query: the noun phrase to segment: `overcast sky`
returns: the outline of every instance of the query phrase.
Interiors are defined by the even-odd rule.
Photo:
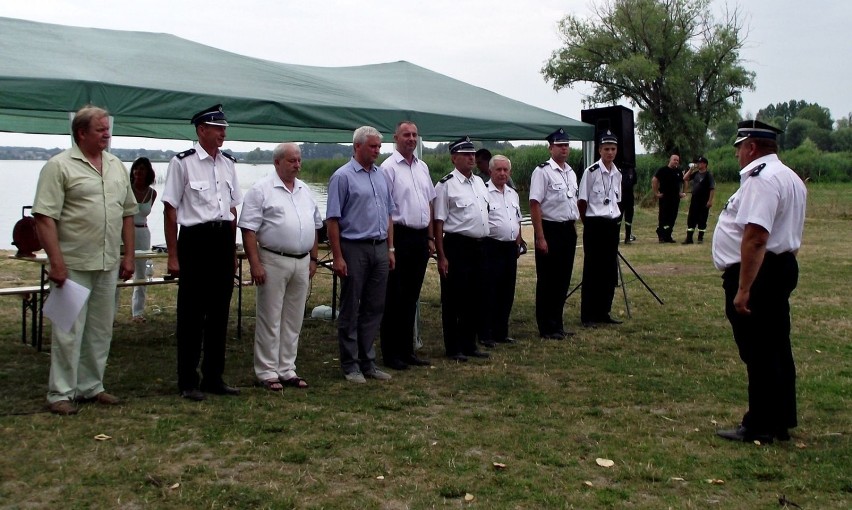
[[[9,0],[0,2],[0,16],[69,25],[167,33],[240,54],[287,63],[320,66],[350,66],[403,60],[556,113],[579,119],[585,88],[555,91],[543,79],[539,69],[560,44],[556,23],[566,14],[589,15],[592,0],[430,0],[426,1],[332,0],[134,0]],[[834,119],[852,113],[850,94],[852,75],[849,53],[852,41],[848,25],[852,17],[852,2],[836,0],[753,0],[742,2],[713,0],[713,9],[719,13],[728,5],[739,6],[749,32],[741,56],[746,67],[756,72],[756,90],[745,92],[742,113],[753,115],[768,104],[800,98],[829,108]],[[61,137],[0,133],[0,145],[68,146],[67,137]],[[125,138],[115,138],[113,147],[184,149],[188,142]],[[225,147],[239,151],[269,144],[227,143]]]

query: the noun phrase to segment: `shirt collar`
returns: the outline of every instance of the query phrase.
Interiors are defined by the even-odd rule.
[[[354,157],[350,157],[350,164],[355,172],[362,171],[369,173],[378,169],[374,163],[370,169],[364,168]]]
[[[741,179],[743,177],[753,170],[754,168],[762,163],[767,163],[772,161],[776,161],[779,159],[777,154],[768,154],[753,161],[744,167],[740,172]]]
[[[288,189],[283,181],[277,173],[278,172],[273,172],[272,176],[273,180],[273,187],[281,187],[289,193],[294,193],[303,186],[301,182],[297,177],[294,181],[294,186],[292,192]]]
[[[400,163],[404,163],[408,164],[405,158],[399,151],[395,149],[390,157],[393,162]],[[414,166],[418,161],[416,154],[413,157],[411,166]]]

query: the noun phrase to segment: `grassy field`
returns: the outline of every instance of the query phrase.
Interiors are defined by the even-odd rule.
[[[850,185],[811,185],[799,287],[792,296],[794,352],[797,360],[800,425],[790,442],[765,445],[731,443],[714,437],[714,428],[736,425],[746,405],[746,379],[724,315],[721,281],[710,260],[710,245],[658,245],[654,236],[655,210],[640,209],[634,222],[638,243],[622,247],[622,253],[666,303],[660,306],[628,272],[626,287],[632,318],[627,318],[620,290],[613,311],[625,319],[623,326],[583,329],[579,323],[579,294],[571,296],[565,310],[566,324],[578,334],[565,342],[538,340],[533,316],[534,267],[532,255],[522,257],[511,331],[519,343],[494,349],[491,360],[456,364],[442,359],[437,270],[430,264],[423,295],[424,356],[433,359],[433,366],[394,373],[393,381],[351,386],[340,375],[333,322],[307,319],[304,327],[297,369],[311,387],[277,394],[252,386],[253,291],[248,289],[243,336],[236,339],[236,314],[232,311],[226,380],[243,388],[241,398],[213,397],[200,404],[181,400],[176,393],[174,332],[175,287],[154,287],[150,292],[145,325],[130,322],[129,291],[124,292],[106,377],[106,389],[126,399],[120,408],[85,405],[76,417],[57,417],[44,411],[49,359],[49,334],[42,354],[20,343],[20,304],[15,297],[0,301],[0,508],[324,508],[363,509],[478,508],[489,509],[578,508],[776,509],[782,496],[806,509],[852,508],[852,349],[851,294],[852,196]],[[0,262],[0,286],[36,283],[35,266],[5,259]],[[307,309],[329,302],[331,277],[322,271],[315,277]],[[713,219],[733,188],[727,184],[719,192]],[[573,282],[581,275],[582,249],[578,249]],[[685,225],[685,203],[676,225],[681,239]],[[597,458],[612,459],[613,467],[599,467]]]

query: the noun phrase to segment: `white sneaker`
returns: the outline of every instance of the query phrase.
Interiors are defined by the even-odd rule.
[[[367,382],[364,376],[361,372],[353,372],[344,374],[345,379],[349,382],[363,384]]]
[[[379,380],[388,380],[393,379],[391,375],[376,368],[374,368],[370,371],[364,372],[364,376],[374,379]]]

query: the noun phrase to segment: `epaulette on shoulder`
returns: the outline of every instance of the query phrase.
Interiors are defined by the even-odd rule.
[[[586,171],[591,172],[593,172],[599,168],[599,164],[597,163],[594,164],[586,169]]]
[[[448,174],[439,180],[440,183],[444,183],[451,179],[452,177],[452,173]]]
[[[766,167],[766,163],[762,163],[755,168],[751,171],[750,176],[758,176],[762,170]]]
[[[191,149],[184,151],[176,155],[177,158],[182,160],[186,157],[196,153],[195,149]]]
[[[222,155],[236,163],[237,162],[237,158],[231,154],[226,152],[222,152]]]
[[[548,166],[548,162],[544,162],[538,165],[539,168],[544,168],[542,167]]]

